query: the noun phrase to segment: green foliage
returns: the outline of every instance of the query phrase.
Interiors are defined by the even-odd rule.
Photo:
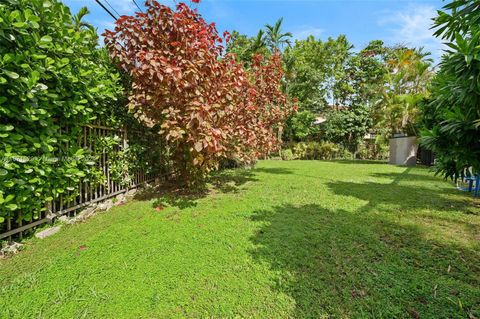
[[[0,217],[13,216],[13,211],[22,210],[26,220],[32,219],[32,213],[41,211],[45,202],[76,187],[80,179],[95,176],[93,167],[87,152],[77,145],[80,126],[94,120],[102,105],[113,103],[121,90],[118,84],[119,76],[109,67],[107,55],[96,48],[98,36],[91,28],[80,28],[75,24],[67,7],[57,1],[25,0],[10,0],[0,4],[0,129],[1,133],[0,152],[0,193],[5,199],[0,205]]]
[[[280,151],[282,152],[280,153],[282,160],[287,160],[285,161],[293,160],[295,158],[291,149],[285,149]]]
[[[435,19],[436,35],[445,41],[449,48],[442,58],[440,69],[433,82],[431,89],[430,103],[423,106],[423,122],[425,129],[422,133],[421,144],[436,154],[437,172],[449,177],[458,176],[465,168],[472,167],[475,174],[480,172],[480,12],[477,1],[465,1],[455,0],[445,6],[444,11],[440,11]]]
[[[167,150],[158,137],[154,130],[143,127],[138,124],[132,126],[133,122],[122,123],[131,129],[126,131],[121,131],[120,135],[115,134],[110,136],[96,136],[91,143],[92,147],[100,152],[106,158],[110,179],[118,183],[123,186],[129,185],[136,172],[142,171],[145,174],[155,174],[171,172],[172,170],[166,166],[168,164],[166,151]]]
[[[341,144],[351,152],[355,153],[359,144],[362,142],[364,137],[372,127],[372,119],[370,115],[370,108],[363,105],[358,105],[350,107],[337,111],[331,111],[327,116],[328,119],[325,123],[324,131],[325,139]]]
[[[357,149],[356,155],[356,159],[367,160],[385,160],[389,158],[389,144],[372,142],[367,143],[361,143]]]
[[[307,147],[309,145],[305,142],[301,142],[293,145],[292,146],[294,157],[298,159],[307,159]]]
[[[294,153],[295,158],[307,160],[329,160],[339,158],[340,147],[334,143],[322,141],[323,142],[307,142],[309,143],[302,142],[298,143],[293,147]]]
[[[314,124],[316,118],[315,114],[307,110],[303,110],[305,111],[300,111],[291,116],[287,121],[285,127],[284,136],[284,140],[289,141],[305,141],[315,137],[319,134],[319,125]]]
[[[382,41],[372,41],[358,53],[352,51],[353,47],[344,36],[340,36],[336,39],[329,39],[325,42],[310,37],[305,40],[296,42],[294,47],[286,50],[284,58],[286,73],[286,90],[292,96],[298,99],[300,110],[309,110],[327,118],[327,122],[319,126],[306,127],[305,121],[295,121],[294,117],[287,124],[287,132],[293,140],[307,140],[313,135],[320,135],[315,131],[321,128],[323,132],[322,139],[341,144],[353,153],[367,132],[371,131],[377,122],[374,111],[376,103],[381,97],[381,93],[386,82],[386,76],[388,72],[386,62],[389,57],[389,49],[385,47]],[[327,107],[327,100],[333,101],[333,107]],[[314,130],[314,134],[304,134],[310,130]],[[303,115],[300,119],[306,119]]]
[[[384,135],[386,138],[397,132],[405,132],[416,136],[419,104],[428,94],[426,87],[432,75],[431,64],[427,54],[420,49],[413,49],[402,47],[386,47],[382,41],[372,41],[358,53],[352,51],[353,47],[343,35],[323,42],[312,37],[296,42],[292,48],[285,51],[284,62],[286,71],[285,88],[289,95],[298,99],[300,111],[307,110],[322,114],[329,119],[325,127],[326,134],[321,138],[342,144],[353,152],[360,141],[360,136],[373,129]],[[340,109],[340,113],[330,111],[327,101],[332,101],[333,109]],[[347,121],[345,127],[341,126],[343,120]]]
[[[380,87],[381,96],[378,100],[375,110],[376,125],[384,135],[388,138],[397,133],[404,133],[411,136],[419,135],[417,127],[419,120],[420,108],[420,104],[429,94],[427,87],[431,80],[433,73],[431,67],[431,61],[428,57],[430,53],[424,53],[422,49],[413,49],[402,47],[388,48],[385,64],[386,72],[384,85]]]
[[[286,46],[291,46],[291,38],[293,37],[292,33],[288,32],[283,32],[282,30],[283,18],[281,18],[276,21],[274,25],[269,24],[265,25],[265,41],[267,46],[272,53],[282,49]]]
[[[241,34],[237,31],[233,31],[231,35],[230,40],[227,44],[226,52],[229,53],[235,54],[238,61],[242,62],[246,67],[250,67],[253,57],[257,54],[267,57],[279,51],[281,51],[286,47],[290,47],[292,35],[290,32],[283,32],[282,29],[283,18],[281,18],[276,21],[274,25],[266,24],[264,29],[259,30],[256,36],[251,37]]]
[[[353,47],[343,34],[336,39],[330,38],[324,42],[311,36],[305,40],[296,41],[294,47],[286,50],[284,59],[286,63],[286,74],[290,75],[287,80],[287,92],[299,100],[300,109],[317,112],[324,111],[327,105],[327,100],[333,101],[333,105],[373,104],[374,99],[379,93],[378,87],[384,84],[385,67],[381,57],[385,50],[382,41],[373,41],[359,53],[352,52]]]
[[[286,90],[288,94],[298,100],[300,110],[308,110],[314,112],[319,112],[324,110],[327,106],[327,98],[334,98],[334,88],[336,81],[340,78],[344,71],[344,64],[349,54],[351,47],[345,36],[340,36],[336,39],[329,38],[326,42],[317,40],[312,36],[304,40],[297,40],[292,48],[287,48],[284,57],[286,72]]]
[[[341,77],[337,80],[335,87],[335,99],[339,105],[355,105],[362,104],[372,106],[379,97],[381,90],[385,83],[385,77],[387,72],[383,58],[384,54],[388,50],[380,39],[372,41],[358,53],[354,53],[349,55],[345,63],[344,72]]]
[[[241,34],[237,31],[232,31],[231,38],[227,45],[226,50],[227,53],[235,54],[238,61],[243,62],[244,65],[249,67],[255,54],[260,54],[264,56],[269,56],[270,52],[267,47],[266,43],[265,34],[265,30],[259,30],[258,34],[254,37],[250,37],[250,38],[245,35]]]
[[[104,173],[97,168],[98,152],[93,152],[82,145],[83,126],[97,120],[116,128],[125,126],[142,129],[126,111],[124,99],[118,100],[122,93],[121,79],[119,74],[111,65],[105,50],[97,48],[98,37],[94,29],[80,20],[89,11],[83,8],[76,17],[71,15],[69,9],[58,1],[26,0],[8,0],[0,4],[0,195],[0,222],[7,217],[14,217],[18,220],[30,220],[44,210],[45,203],[62,195],[75,196],[80,181],[98,183],[105,181]],[[128,164],[148,162],[145,157],[137,154],[139,144],[133,140],[125,154],[109,154],[113,173],[124,168],[119,167],[126,157],[130,157]],[[88,141],[96,151],[108,146],[96,145],[95,141]]]

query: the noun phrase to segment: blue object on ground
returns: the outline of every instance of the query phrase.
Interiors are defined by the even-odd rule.
[[[463,177],[463,181],[469,185],[465,187],[461,186],[458,186],[457,189],[464,191],[472,192],[474,196],[480,196],[480,175],[475,174],[475,175]]]
[[[469,177],[465,177],[465,181],[468,181],[468,190],[470,193],[473,189],[473,185],[475,180],[479,178],[476,176],[467,176]],[[477,183],[478,185],[478,182]]]
[[[476,175],[475,178],[475,183],[474,196],[480,196],[480,175]]]

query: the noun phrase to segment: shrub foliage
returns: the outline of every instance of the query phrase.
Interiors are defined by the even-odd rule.
[[[97,48],[98,37],[94,29],[81,21],[81,16],[72,16],[68,8],[56,0],[7,0],[0,3],[0,223],[6,218],[14,217],[18,220],[30,220],[45,208],[45,203],[67,193],[74,195],[80,181],[102,182],[104,173],[97,169],[95,158],[77,142],[83,126],[97,119],[119,126],[131,121],[125,111],[118,111],[119,97],[122,92],[119,73],[111,64],[107,52]],[[110,143],[112,156],[130,157],[127,169],[146,161],[141,156],[147,155],[144,148],[133,156],[131,150],[120,153],[111,145],[119,142],[114,139],[108,142],[105,136],[102,140],[88,142],[98,149],[102,143]],[[112,164],[112,173],[121,174],[125,167]],[[132,141],[130,147],[139,149],[140,145]],[[82,14],[88,13],[87,9],[82,9]]]
[[[449,48],[442,58],[440,69],[433,82],[430,103],[424,106],[424,124],[427,129],[423,133],[422,142],[425,147],[434,151],[437,161],[437,172],[451,177],[455,175],[459,176],[460,172],[466,168],[472,167],[475,173],[480,173],[480,6],[478,1],[465,1],[456,0],[446,5],[435,20],[436,35],[444,40]]]
[[[192,181],[204,176],[206,172],[216,168],[222,159],[234,159],[240,162],[250,163],[276,147],[279,126],[292,111],[292,107],[280,90],[280,83],[283,75],[280,54],[273,54],[268,60],[256,54],[248,71],[231,54],[223,55],[223,42],[228,40],[229,34],[219,35],[214,23],[208,24],[197,11],[180,2],[175,10],[154,1],[146,1],[146,13],[138,13],[134,16],[123,16],[117,20],[115,30],[105,32],[105,42],[111,56],[118,61],[119,66],[131,75],[132,82],[129,106],[141,120],[151,126],[161,125],[160,135],[169,147],[172,160],[184,179]]]

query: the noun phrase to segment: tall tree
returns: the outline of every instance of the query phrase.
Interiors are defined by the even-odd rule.
[[[259,53],[261,51],[266,48],[265,30],[259,30],[256,36],[251,39],[251,51],[255,53]]]
[[[286,88],[289,95],[299,100],[300,110],[308,110],[314,112],[320,112],[327,107],[329,98],[332,94],[332,78],[334,78],[335,61],[344,59],[337,56],[345,53],[345,51],[335,49],[337,41],[341,43],[343,36],[341,36],[337,39],[329,39],[325,42],[315,39],[312,35],[305,40],[297,40],[294,46],[285,50],[283,57],[286,68],[287,66]]]
[[[385,83],[385,76],[386,72],[383,60],[384,46],[382,41],[372,41],[363,49],[357,53],[350,52],[352,46],[343,38],[331,48],[339,48],[342,53],[334,59],[332,66],[332,96],[337,106],[327,114],[327,120],[324,126],[324,134],[323,138],[340,144],[355,154],[365,135],[373,128],[374,118],[372,113],[374,102],[378,97]]]
[[[259,54],[265,56],[271,56],[270,52],[266,45],[265,34],[265,30],[260,30],[255,37],[249,37],[245,35],[241,34],[237,31],[232,31],[231,38],[227,45],[226,50],[226,54],[234,54],[238,61],[242,62],[246,67],[250,67],[253,59],[254,55]]]
[[[269,24],[265,25],[266,32],[265,37],[267,45],[272,53],[278,50],[281,51],[286,46],[291,46],[291,38],[293,37],[292,33],[288,32],[283,32],[282,27],[283,22],[283,18],[281,18],[276,21],[274,25]]]
[[[390,48],[385,63],[386,72],[385,83],[381,89],[381,95],[377,102],[375,113],[377,121],[377,126],[385,137],[390,137],[396,133],[403,133],[414,136],[418,135],[417,123],[419,118],[420,111],[419,104],[424,98],[428,97],[428,86],[433,75],[432,66],[432,61],[428,57],[430,53],[426,53],[421,49],[414,49],[403,47],[397,47],[395,48]]]
[[[83,19],[86,15],[90,14],[90,12],[87,7],[82,7],[78,12],[77,14],[72,17],[72,21],[76,30],[85,29],[95,30],[94,29],[94,27],[90,24],[84,21]]]
[[[370,115],[370,109],[365,105],[354,105],[338,110],[333,110],[329,112],[327,116],[328,118],[323,129],[324,135],[324,139],[341,144],[353,154],[355,154],[366,133],[372,128],[372,119]]]

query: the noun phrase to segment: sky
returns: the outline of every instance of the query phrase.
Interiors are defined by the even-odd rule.
[[[292,32],[295,39],[305,39],[309,34],[323,40],[345,34],[347,38],[358,50],[365,46],[370,40],[379,39],[390,45],[401,44],[418,47],[423,46],[427,51],[432,52],[432,56],[437,62],[442,52],[442,42],[433,37],[431,27],[432,19],[445,3],[441,0],[297,0],[203,0],[196,6],[207,22],[215,22],[219,32],[236,30],[241,33],[253,36],[266,24],[273,24],[278,18],[283,17],[284,21],[283,30]],[[107,14],[94,0],[62,0],[65,4],[71,8],[72,13],[76,13],[80,7],[87,6],[91,13],[85,20],[97,27],[100,34],[105,29],[112,29],[114,25],[114,19]],[[119,15],[133,15],[138,9],[132,0],[99,0],[112,11],[107,2],[114,8]],[[170,6],[174,5],[174,0],[159,0],[159,2]],[[136,0],[142,9],[144,1]]]

